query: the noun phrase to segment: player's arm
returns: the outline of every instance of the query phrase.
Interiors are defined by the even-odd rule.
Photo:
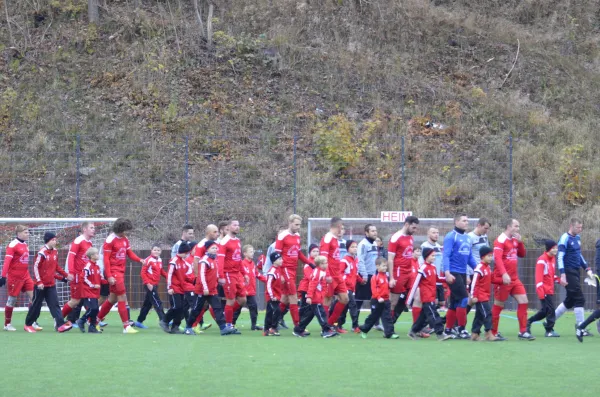
[[[57,263],[56,266],[55,272],[59,274],[61,278],[57,277],[55,278],[59,280],[64,280],[68,277],[68,273],[60,266]]]
[[[167,282],[167,291],[169,295],[173,295],[174,292],[172,288],[173,275],[175,267],[175,265],[174,264],[170,262],[168,267]]]
[[[74,265],[76,254],[79,250],[79,244],[75,243],[75,242],[71,243],[67,258],[67,271],[71,279],[74,279],[75,275],[75,265]]]
[[[563,235],[560,239],[558,243],[558,251],[556,259],[557,268],[562,276],[565,273],[564,264],[564,258],[566,251],[566,245],[567,239],[565,235]]]
[[[274,293],[272,285],[274,281],[275,276],[271,273],[267,274],[267,292],[270,298],[270,300],[276,300],[276,297]]]
[[[397,242],[395,241],[390,240],[389,244],[388,245],[388,260],[387,258],[388,265],[389,279],[389,283],[390,287],[394,287],[396,282],[395,278],[393,277],[395,276],[394,271],[394,267],[393,265],[397,250]]]
[[[478,264],[473,254],[473,253],[472,249],[471,249],[468,260],[468,264],[473,270],[476,268]]]
[[[380,297],[381,299],[381,288],[379,285],[378,281],[378,277],[379,273],[377,275],[372,277],[371,279],[371,283],[372,299],[377,299],[378,301]]]
[[[104,272],[106,275],[109,282],[110,283],[112,278],[114,284],[115,280],[115,279],[112,273],[111,268],[110,259],[112,251],[112,246],[109,242],[105,242],[103,246],[103,256]]]
[[[411,305],[417,289],[422,278],[422,277],[426,277],[422,267],[418,273],[414,283],[411,289],[409,296],[407,300],[407,305]]]
[[[84,267],[84,281],[90,288],[94,288],[95,286],[95,284],[89,279],[90,273],[88,266],[87,265],[85,269]]]
[[[209,289],[206,277],[207,265],[206,261],[201,261],[200,264],[199,274],[201,283],[202,283],[203,288],[203,292],[204,296],[209,294]]]
[[[525,257],[527,252],[526,249],[526,248],[523,242],[519,240],[517,246],[517,255],[519,258],[523,258]]]
[[[314,263],[312,259],[307,257],[303,254],[301,250],[298,251],[298,256],[300,260],[301,261],[305,264],[312,264]]]
[[[315,269],[312,273],[311,276],[307,290],[307,293],[306,297],[312,301],[313,298],[317,287],[320,282],[320,273],[319,269]]]
[[[140,275],[141,278],[144,285],[150,284],[148,277],[148,269],[151,265],[150,257],[148,257],[144,262],[144,263],[141,268]]]
[[[535,280],[536,284],[536,292],[539,299],[545,299],[544,284],[543,279],[545,271],[549,265],[543,260],[538,260],[536,264]]]
[[[493,255],[495,263],[495,267],[501,275],[505,285],[510,284],[510,277],[507,273],[505,265],[503,261],[504,246],[497,239],[494,243]]]
[[[217,255],[217,275],[219,279],[223,279],[225,277],[224,270],[224,266],[226,251],[226,246],[222,244],[218,244],[219,249]]]
[[[34,276],[36,283],[36,284],[39,289],[43,289],[43,284],[39,271],[39,267],[45,259],[45,257],[43,253],[42,252],[38,252],[38,254],[34,263]]]
[[[476,289],[477,282],[479,278],[479,276],[483,276],[482,275],[479,265],[475,270],[474,273],[472,283],[471,281],[470,292],[471,297],[476,303],[476,298],[474,297]]]
[[[128,257],[133,261],[141,263],[144,263],[144,260],[143,260],[136,255],[133,251],[129,245],[126,252]]]

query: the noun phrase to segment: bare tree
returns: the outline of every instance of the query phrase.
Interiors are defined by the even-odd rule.
[[[13,47],[15,46],[15,43],[14,38],[12,32],[11,23],[10,21],[8,8],[9,8],[8,0],[5,0],[4,3],[5,7],[5,12],[8,30],[9,32],[10,42]]]
[[[212,48],[212,42],[213,32],[212,21],[214,9],[214,5],[212,1],[209,1],[209,7],[207,19],[207,44],[209,48]]]
[[[202,9],[198,4],[198,0],[194,0],[194,6],[197,22],[199,23],[201,35],[204,39],[206,37],[204,29],[204,24],[202,20]]]
[[[99,21],[99,9],[98,0],[88,0],[88,17],[89,23],[98,23]]]

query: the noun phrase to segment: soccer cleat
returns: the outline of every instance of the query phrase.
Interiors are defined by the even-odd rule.
[[[531,334],[531,325],[528,321],[526,328],[526,332]]]
[[[378,331],[379,331],[383,332],[384,330],[383,326],[379,324],[374,327],[372,328],[374,329]]]
[[[197,335],[203,334],[203,332],[198,324],[197,326],[192,328],[193,332]]]
[[[583,343],[583,330],[578,327],[576,327],[576,336],[579,342]]]
[[[429,335],[433,334],[434,333],[434,329],[428,326],[424,327],[421,331],[421,333],[425,333]]]
[[[231,327],[226,327],[230,330],[229,334],[234,335],[241,335],[241,333],[237,328],[230,326]],[[276,332],[276,329],[272,329],[275,330]]]
[[[191,328],[185,328],[184,334],[187,335],[196,336],[196,335],[193,329]]]
[[[68,331],[72,328],[72,326],[70,322],[68,322],[64,324],[56,329],[59,333],[62,333]]]
[[[349,332],[341,327],[336,327],[335,330],[338,334],[346,334]]]
[[[361,331],[359,327],[355,327],[353,330],[353,332],[357,334],[361,333]]]
[[[518,338],[522,340],[526,340],[531,341],[535,340],[535,338],[534,336],[527,332],[523,332],[518,334]]]
[[[591,337],[594,335],[586,329],[582,329],[583,338],[584,337]]]
[[[466,330],[462,330],[458,335],[458,339],[468,340],[472,337],[471,336]]]
[[[91,323],[88,327],[88,333],[100,333],[102,332],[98,330],[95,325],[91,325]]]
[[[80,318],[76,322],[77,327],[73,326],[73,328],[77,328],[83,333],[85,333],[85,324],[84,320]]]
[[[126,334],[135,334],[140,332],[138,331],[130,325],[128,325],[123,329],[123,333]]]
[[[293,334],[294,336],[302,338],[307,337],[306,333],[304,331],[300,332],[293,331]]]
[[[495,336],[496,337],[498,341],[507,341],[508,339],[504,337],[503,336],[499,331]]]
[[[416,333],[417,337],[425,339],[430,337],[430,334],[423,331],[420,331]]]
[[[159,325],[164,332],[169,333],[170,333],[170,330],[168,324],[162,320],[160,320],[159,323]]]
[[[98,324],[99,327],[103,328],[107,326],[109,324],[103,321],[99,321]]]
[[[321,334],[322,337],[325,338],[329,338],[334,337],[339,334],[336,332],[332,330],[328,330],[330,331],[323,331]]]
[[[180,327],[171,327],[171,329],[169,333],[172,334],[183,334],[183,332],[178,328]]]
[[[561,336],[553,330],[552,331],[548,331],[543,335],[546,337],[554,338],[559,337]]]
[[[209,323],[201,325],[201,330],[203,331],[209,329],[212,325],[212,323]]]
[[[270,336],[280,336],[280,334],[276,329],[272,328],[269,330]]]
[[[80,328],[78,324],[78,320],[79,321],[78,319],[75,323],[72,323],[72,328],[78,329],[79,328]]]
[[[230,335],[231,333],[231,329],[229,328],[224,328],[220,330],[221,337],[222,336]]]
[[[407,335],[410,339],[414,340],[418,340],[418,337],[416,333],[412,331],[412,328]]]
[[[457,338],[453,335],[444,333],[437,335],[436,336],[439,341],[445,341],[451,339],[453,339]]]
[[[42,331],[43,329],[43,327],[39,326],[40,325],[36,323],[38,322],[34,322],[32,325],[32,326],[35,330],[36,332],[38,331]]]
[[[399,335],[397,334],[393,334],[387,337],[385,338],[390,339],[399,339]]]
[[[362,339],[366,339],[367,337],[367,333],[361,331],[360,334],[360,335]]]
[[[24,328],[25,331],[29,333],[36,333],[36,330],[32,327],[34,326],[29,326],[25,325]]]
[[[141,322],[135,321],[133,324],[134,327],[142,329],[148,329],[148,327]]]
[[[251,330],[254,331],[262,331],[263,329],[263,327],[259,325],[255,325],[251,327]]]
[[[278,324],[281,328],[285,329],[289,329],[289,328],[285,322],[284,319],[281,319]]]

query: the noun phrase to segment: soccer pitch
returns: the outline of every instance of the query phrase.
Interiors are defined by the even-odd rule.
[[[400,340],[385,340],[380,332],[372,330],[366,340],[352,333],[329,339],[321,339],[316,321],[309,326],[312,335],[302,339],[293,336],[291,330],[281,330],[281,337],[263,337],[261,332],[250,332],[247,312],[242,313],[238,326],[244,335],[220,336],[215,324],[201,336],[167,335],[158,327],[156,315],[151,314],[146,322],[150,328],[135,335],[123,335],[117,313],[110,313],[104,334],[84,334],[75,329],[63,335],[52,331],[53,320],[48,312],[43,312],[38,323],[46,329],[33,335],[22,331],[25,313],[14,313],[13,322],[18,332],[0,332],[2,386],[0,396],[144,396],[331,396],[445,396],[449,395],[492,396],[559,396],[571,392],[584,397],[598,394],[594,381],[600,340],[594,327],[589,329],[596,335],[579,344],[574,335],[574,315],[568,312],[559,320],[556,328],[561,338],[544,338],[542,324],[534,324],[532,330],[537,340],[530,342],[517,340],[517,320],[513,313],[504,313],[499,329],[510,341],[493,343],[456,340],[440,342],[433,338],[416,341],[408,340],[410,313],[404,313],[396,327]],[[132,311],[132,319],[138,314]]]

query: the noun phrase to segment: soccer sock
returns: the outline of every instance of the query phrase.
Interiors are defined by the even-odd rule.
[[[496,336],[498,332],[498,328],[500,317],[500,313],[502,312],[503,308],[502,306],[494,305],[493,304],[492,311],[492,333]]]
[[[298,325],[300,320],[298,304],[291,304],[289,305],[289,309],[294,325],[296,326]]]
[[[97,317],[102,322],[111,309],[113,305],[107,299],[102,305],[100,309],[100,311]]]
[[[128,326],[129,324],[129,319],[126,302],[124,301],[120,301],[117,303],[118,311],[118,312],[122,321],[124,328]],[[104,309],[104,305],[103,303],[103,307]]]
[[[130,320],[131,316],[130,318],[130,307],[127,303],[126,307],[127,315],[128,320]]]
[[[561,303],[555,310],[555,315],[557,321],[567,310],[566,305],[565,307],[564,303]]]
[[[466,308],[462,307],[458,307],[457,309],[456,307],[456,313],[457,321],[458,325],[461,330],[461,331],[465,328],[467,321],[467,319]]]
[[[413,324],[417,322],[417,320],[419,317],[422,310],[422,308],[420,307],[414,307],[413,306],[412,311]]]
[[[576,321],[577,325],[578,324],[582,323],[585,319],[584,312],[584,308],[582,307],[575,307],[574,310]]]
[[[517,311],[517,315],[519,324],[519,328],[521,333],[525,332],[527,327],[527,312],[528,304],[518,304]]]
[[[61,314],[63,318],[67,317],[71,312],[73,309],[67,304],[69,303],[65,303],[65,304],[62,309]]]
[[[447,329],[451,329],[453,328],[456,321],[456,311],[453,309],[448,309],[446,315],[446,327]]]
[[[13,307],[9,306],[6,306],[5,309],[5,326],[11,323],[13,310]]]
[[[335,306],[332,314],[328,320],[328,324],[330,325],[334,325],[335,321],[336,322],[343,311],[345,307],[345,305],[338,301]]]
[[[225,308],[224,312],[225,318],[226,323],[230,325],[233,321],[233,305],[226,305]]]
[[[594,311],[586,320],[579,324],[579,328],[582,329],[584,329],[590,324],[597,319],[600,318],[600,309],[598,309]]]

